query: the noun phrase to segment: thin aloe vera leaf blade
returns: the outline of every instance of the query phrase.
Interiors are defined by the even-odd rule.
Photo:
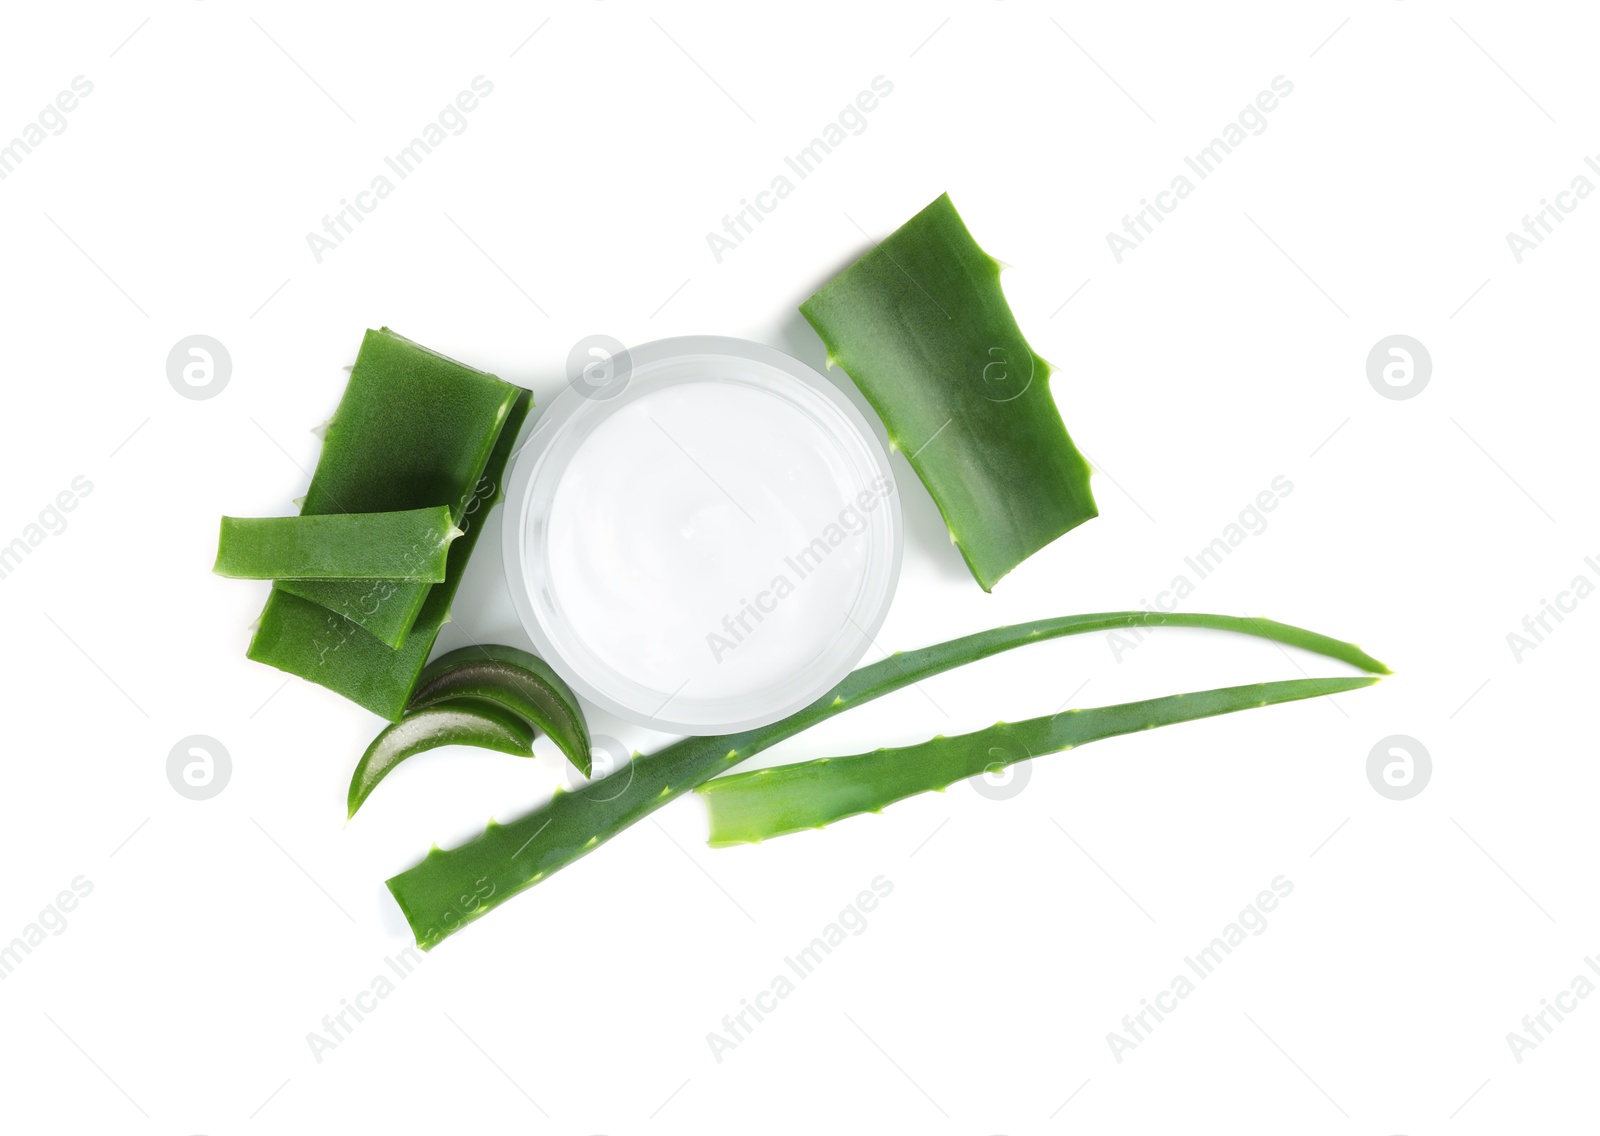
[[[1050,390],[1050,366],[1026,343],[1000,286],[1001,265],[976,244],[947,195],[943,195],[806,300],[799,308],[826,345],[830,365],[841,365],[881,417],[893,447],[903,452],[937,505],[972,574],[985,591],[1026,558],[1098,513],[1090,488],[1090,467],[1069,436]]]
[[[457,526],[476,490],[519,388],[438,354],[386,329],[367,331],[343,397],[327,429],[322,451],[302,508],[302,514],[384,512],[447,505]],[[392,648],[403,645],[426,600],[430,584],[387,580],[369,581],[282,580],[275,589],[315,602],[355,623]]]
[[[443,703],[406,714],[399,722],[393,723],[380,732],[362,756],[352,776],[347,795],[348,816],[352,817],[379,784],[403,761],[422,752],[449,745],[464,745],[526,757],[531,756],[535,729],[519,715],[494,704]]]
[[[503,494],[504,477],[522,425],[532,404],[531,392],[521,391],[508,415],[474,497],[456,523],[463,534],[450,544],[445,580],[429,588],[412,632],[400,649],[391,648],[353,622],[313,602],[274,587],[248,650],[248,657],[327,687],[391,721],[398,721],[432,651],[439,632],[448,619],[450,608],[487,516]]]
[[[419,679],[407,708],[407,715],[427,706],[469,700],[493,703],[522,717],[550,737],[574,766],[587,777],[591,772],[591,743],[588,727],[575,694],[545,661],[525,650],[500,644],[471,645],[446,654],[429,663]]]
[[[1382,681],[1374,676],[1290,680],[1214,689],[1102,707],[1066,710],[1051,716],[997,725],[964,735],[935,738],[919,744],[784,765],[713,779],[696,789],[707,804],[711,823],[709,842],[713,847],[759,842],[772,837],[825,826],[846,817],[877,812],[898,801],[1039,756],[1064,751],[1105,738],[1250,709],[1348,691]]]
[[[1247,617],[1186,613],[1157,616],[1141,611],[1064,616],[994,629],[899,654],[855,671],[809,706],[774,724],[733,734],[686,738],[649,755],[638,755],[622,769],[570,793],[558,793],[548,803],[507,824],[491,821],[483,834],[452,850],[434,848],[416,865],[386,882],[422,948],[429,949],[513,896],[567,866],[660,807],[767,748],[858,705],[936,674],[1022,646],[1066,636],[1163,624],[1237,632],[1304,648],[1382,675],[1388,669],[1354,645],[1283,623]]]
[[[325,514],[267,518],[222,517],[214,572],[225,577],[251,579],[348,580],[388,580],[416,583],[438,583],[444,579],[450,542],[459,534],[447,506],[382,513]]]

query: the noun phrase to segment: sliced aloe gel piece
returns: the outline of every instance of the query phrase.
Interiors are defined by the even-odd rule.
[[[1291,680],[1215,689],[1102,707],[1067,710],[1055,715],[1008,723],[953,737],[940,736],[923,743],[848,756],[823,758],[720,777],[698,787],[710,814],[709,844],[714,847],[757,842],[776,836],[824,826],[853,815],[880,812],[885,806],[926,791],[941,791],[956,782],[1035,757],[1071,749],[1100,739],[1223,714],[1352,690],[1381,681],[1375,676]]]
[[[519,388],[435,353],[386,329],[367,331],[343,397],[327,428],[322,451],[302,508],[302,515],[383,512],[447,505],[457,527],[476,489]],[[275,589],[316,603],[360,626],[393,649],[402,646],[428,596],[429,584],[386,579],[369,581],[281,580]]]
[[[588,728],[574,693],[545,661],[526,651],[509,646],[490,644],[465,647],[448,653],[429,663],[420,677],[406,709],[407,718],[424,707],[486,701],[518,715],[551,737],[571,763],[587,777],[591,772],[591,746]]]
[[[427,589],[424,605],[404,646],[394,650],[354,623],[317,604],[274,587],[249,648],[248,657],[322,685],[392,721],[399,720],[445,622],[475,544],[493,505],[502,498],[505,472],[522,425],[532,404],[531,392],[519,391],[478,486],[478,493],[456,524],[464,533],[450,545],[445,580]]]
[[[1165,626],[1225,630],[1267,639],[1334,658],[1375,674],[1388,674],[1388,668],[1353,644],[1272,620],[1199,613],[1158,614],[1127,611],[1066,616],[1001,627],[895,655],[858,669],[802,711],[769,725],[729,735],[689,737],[648,755],[636,755],[624,769],[568,793],[559,792],[545,804],[508,823],[490,822],[482,834],[451,850],[434,847],[418,864],[386,881],[422,949],[428,950],[507,900],[577,860],[665,804],[771,746],[858,705],[935,675],[1006,651],[1055,638],[1111,630]]]
[[[903,452],[937,505],[972,574],[986,591],[1024,559],[1098,513],[1089,486],[1089,466],[1069,437],[1049,388],[1050,367],[1025,341],[999,285],[1001,265],[975,243],[947,195],[943,195],[800,305],[800,310],[826,344],[829,365],[841,365],[882,418],[893,447]]]
[[[494,704],[441,704],[409,713],[380,732],[364,753],[352,777],[347,796],[348,816],[352,817],[378,784],[407,757],[446,745],[465,745],[526,757],[531,756],[535,730],[520,716]]]
[[[387,580],[434,584],[444,579],[450,542],[460,534],[446,505],[432,508],[382,513],[333,514],[267,518],[222,518],[214,573],[231,578],[317,580]]]

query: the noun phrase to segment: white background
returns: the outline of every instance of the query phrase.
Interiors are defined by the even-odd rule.
[[[1519,1064],[1505,1038],[1600,953],[1592,695],[1600,600],[1587,600],[1519,663],[1505,638],[1600,553],[1592,512],[1594,263],[1600,202],[1588,200],[1519,265],[1505,241],[1600,148],[1594,26],[1584,8],[1412,3],[1054,8],[1013,4],[497,7],[12,6],[5,19],[0,141],[17,133],[80,74],[94,91],[0,186],[6,352],[0,544],[18,536],[79,475],[93,490],[0,586],[5,649],[6,789],[0,796],[0,941],[21,933],[78,875],[94,890],[0,985],[0,1104],[8,1130],[191,1133],[493,1129],[576,1133],[909,1128],[970,1133],[1191,1129],[1388,1133],[1572,1130],[1592,1113],[1600,999],[1589,999]],[[306,1039],[409,941],[382,879],[549,794],[562,772],[547,741],[534,762],[453,749],[412,760],[346,829],[344,785],[379,720],[332,694],[243,658],[266,586],[211,577],[217,516],[291,512],[365,327],[384,325],[551,398],[580,336],[744,335],[822,361],[797,302],[944,190],[1007,272],[1006,291],[1096,476],[1101,514],[982,594],[898,456],[908,527],[906,569],[881,644],[902,649],[1029,617],[1140,606],[1281,474],[1295,489],[1184,608],[1272,616],[1361,642],[1398,672],[1375,689],[1163,730],[1036,761],[1023,792],[996,802],[965,786],[761,847],[708,851],[700,805],[682,800],[447,942],[319,1064]],[[1255,641],[1169,630],[1118,659],[1102,636],[1061,641],[931,680],[785,744],[764,761],[841,753],[1085,705],[1344,668]],[[1295,886],[1268,923],[1119,1064],[1105,1038],[1279,874]],[[894,885],[869,922],[719,1064],[705,1040],[879,874]],[[480,74],[494,92],[342,245],[316,262],[305,238]],[[719,265],[705,238],[880,74],[894,94]],[[1120,265],[1105,239],[1280,74],[1294,93]],[[492,529],[473,562],[456,616],[476,639],[516,642]],[[1367,753],[1389,734],[1412,735],[1433,755],[1432,781],[1410,801],[1386,800],[1367,782]],[[1428,346],[1434,375],[1415,399],[1380,398],[1365,375],[1369,348],[1397,332]],[[226,344],[233,377],[217,398],[190,401],[167,383],[168,349],[194,332]],[[167,752],[191,733],[220,739],[234,765],[223,793],[195,803],[167,784]],[[647,750],[665,739],[597,715],[593,728]]]

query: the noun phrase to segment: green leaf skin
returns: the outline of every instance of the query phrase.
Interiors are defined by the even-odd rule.
[[[432,508],[382,513],[308,515],[270,518],[222,518],[214,574],[245,579],[359,580],[388,580],[423,583],[444,581],[449,543],[460,534],[446,505]]]
[[[800,305],[800,310],[827,346],[829,364],[843,367],[886,425],[892,446],[904,453],[937,505],[972,574],[986,593],[1019,562],[1098,513],[1089,485],[1090,468],[1069,437],[1049,388],[1050,365],[1034,352],[1023,337],[1000,287],[1001,264],[977,246],[947,195],[943,195]]]
[[[941,791],[956,782],[1035,757],[1071,749],[1101,739],[1238,711],[1358,689],[1380,681],[1376,676],[1284,681],[1222,688],[1096,708],[1067,710],[1055,715],[995,726],[956,737],[940,736],[920,744],[848,756],[819,759],[716,778],[697,788],[707,804],[711,825],[709,843],[713,848],[749,843],[808,829],[819,829],[838,820],[864,813],[877,813],[890,804],[923,792]]]
[[[474,493],[520,388],[435,353],[386,329],[367,331],[343,397],[327,429],[322,451],[302,508],[302,515],[383,512],[447,505],[457,526]],[[362,627],[391,648],[400,649],[418,617],[430,588],[420,582],[281,580],[275,589],[317,603]]]
[[[505,472],[532,401],[531,392],[521,391],[506,420],[472,502],[456,522],[463,534],[450,545],[445,580],[429,589],[410,636],[399,650],[392,649],[359,626],[317,604],[274,587],[248,650],[248,657],[322,685],[391,721],[399,720],[443,626],[486,517],[502,496]]]
[[[587,777],[591,772],[591,743],[587,725],[574,693],[545,661],[528,652],[510,646],[487,644],[462,647],[431,662],[422,674],[405,711],[408,717],[422,708],[443,703],[479,701],[494,704],[516,714],[543,731],[555,742],[570,762]]]
[[[347,795],[348,816],[352,818],[373,790],[399,763],[416,754],[447,745],[466,745],[530,758],[535,731],[521,716],[494,704],[443,703],[408,713],[398,722],[388,726],[371,742],[354,771]]]
[[[1267,620],[1205,614],[1172,613],[1163,616],[1141,611],[1067,616],[998,628],[892,656],[856,671],[808,707],[774,724],[734,734],[686,738],[650,755],[637,755],[625,768],[570,793],[558,792],[547,804],[506,825],[491,821],[482,835],[449,852],[435,846],[418,865],[386,881],[422,948],[428,950],[503,902],[573,862],[670,801],[775,744],[855,706],[937,674],[1020,646],[1070,635],[1162,625],[1206,628],[1247,634],[1314,651],[1374,673],[1387,674],[1387,668],[1354,645],[1299,628]]]

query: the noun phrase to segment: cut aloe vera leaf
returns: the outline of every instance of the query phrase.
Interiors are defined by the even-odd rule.
[[[404,760],[419,753],[453,744],[493,750],[523,757],[531,756],[535,729],[519,715],[494,704],[439,704],[411,712],[379,733],[363,755],[354,771],[347,795],[348,816],[352,817],[381,781]]]
[[[333,514],[267,518],[222,518],[214,573],[227,577],[249,579],[344,580],[389,580],[418,583],[436,583],[444,580],[449,543],[460,534],[446,505],[431,508],[385,513]]]
[[[854,815],[879,812],[892,803],[1039,756],[1067,750],[1105,738],[1270,705],[1349,691],[1381,681],[1374,676],[1283,681],[1221,688],[1095,708],[1070,709],[1051,716],[1007,723],[955,737],[940,736],[923,743],[847,756],[823,758],[716,778],[696,789],[708,805],[711,847],[758,842],[772,837],[824,826]]]
[[[319,605],[274,587],[248,650],[248,657],[327,687],[393,722],[399,719],[435,644],[489,511],[501,499],[506,468],[513,453],[518,434],[532,404],[531,393],[520,390],[477,488],[477,495],[456,523],[463,534],[450,545],[445,580],[430,587],[410,636],[400,649],[392,649],[356,624]]]
[[[1332,657],[1379,675],[1389,670],[1357,646],[1290,625],[1255,618],[1193,613],[1150,614],[1142,611],[1065,616],[998,628],[890,657],[857,670],[809,706],[774,724],[733,734],[686,738],[650,755],[637,755],[626,767],[570,793],[558,792],[547,804],[505,825],[491,821],[482,835],[448,852],[435,846],[417,865],[386,882],[423,949],[429,949],[518,893],[537,884],[675,798],[770,747],[846,710],[931,676],[1021,646],[1070,635],[1161,625],[1216,629],[1260,637]]]
[[[1098,513],[1089,485],[1089,466],[1069,437],[1049,388],[1050,365],[1033,351],[1023,337],[999,285],[1001,265],[976,244],[946,194],[940,197],[803,303],[800,310],[825,342],[829,364],[842,366],[883,420],[893,447],[903,452],[937,505],[970,570],[985,592],[1025,558]]]
[[[406,709],[407,716],[423,708],[443,703],[483,701],[517,714],[548,735],[571,763],[587,777],[591,772],[591,744],[588,728],[575,694],[545,661],[527,651],[505,645],[485,644],[465,647],[445,654],[429,664],[420,677]]]
[[[449,359],[385,329],[367,331],[342,400],[327,428],[322,451],[302,508],[302,515],[384,512],[447,505],[457,527],[476,490],[519,388]],[[413,626],[429,593],[428,583],[396,581],[285,580],[275,588],[318,604],[360,626],[391,648],[400,648]]]

